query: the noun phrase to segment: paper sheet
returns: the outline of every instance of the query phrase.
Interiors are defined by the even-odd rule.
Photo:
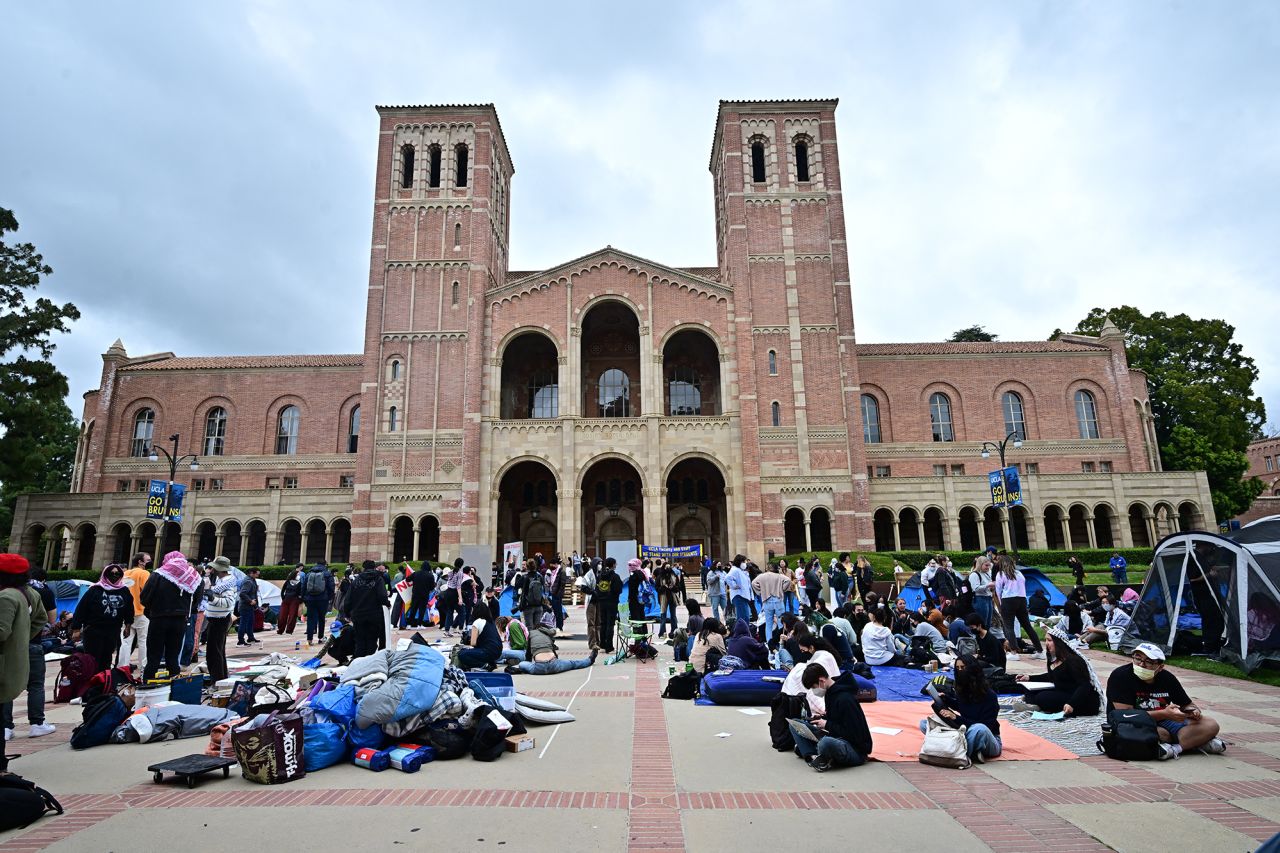
[[[758,709],[752,708],[743,708],[738,711],[744,715],[753,716],[763,715],[766,713]]]
[[[1042,712],[1035,712],[1031,715],[1033,720],[1059,721],[1065,719],[1065,713],[1063,712],[1050,713]]]
[[[1021,683],[1022,687],[1028,691],[1054,689],[1055,685],[1051,682],[1026,681]]]
[[[718,738],[727,738],[732,736],[732,733],[726,732],[721,732],[714,735]]]
[[[876,726],[871,726],[869,730],[873,733],[893,736],[901,733],[903,729],[897,728],[884,727]]]

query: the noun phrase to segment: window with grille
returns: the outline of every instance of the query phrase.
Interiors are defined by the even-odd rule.
[[[795,159],[797,178],[797,182],[810,182],[809,155],[809,149],[807,141],[800,139],[795,142]]]
[[[456,173],[455,186],[459,188],[463,188],[467,187],[468,181],[468,149],[466,145],[458,145],[455,150],[456,162]]]
[[[630,380],[625,372],[614,367],[603,372],[597,382],[598,391],[598,404],[600,412],[599,417],[626,417],[630,415],[629,406],[629,394]]]
[[[347,447],[347,453],[356,453],[358,450],[360,426],[361,412],[360,405],[355,405],[352,410],[349,417],[349,425]]]
[[[944,393],[936,392],[930,396],[930,413],[932,436],[933,442],[949,442],[954,441],[954,433],[950,400]]]
[[[227,424],[227,414],[225,409],[221,407],[215,407],[208,412],[206,417],[204,443],[204,456],[219,456],[224,455],[225,439]]]
[[[1096,439],[1100,437],[1095,396],[1087,390],[1078,390],[1074,396],[1079,438],[1084,439]]]
[[[762,141],[756,141],[751,144],[751,155],[752,177],[753,183],[762,183],[766,181],[765,147]]]
[[[439,188],[441,180],[441,165],[442,155],[440,145],[433,145],[428,148],[429,158],[428,183],[428,188]]]
[[[677,367],[672,370],[668,383],[669,395],[669,415],[674,416],[701,415],[701,388],[699,374],[690,367]]]
[[[869,444],[882,443],[881,428],[878,400],[874,396],[864,393],[861,397],[861,404],[864,438],[864,442]]]
[[[135,457],[147,457],[150,453],[154,427],[155,414],[151,408],[144,408],[135,415],[130,456]]]
[[[531,418],[558,418],[558,384],[556,376],[549,371],[535,373],[527,385],[529,405],[527,416]]]
[[[1017,440],[1025,440],[1026,436],[1023,400],[1020,395],[1015,392],[1010,391],[1004,393],[1002,399],[1002,406],[1004,415],[1005,435],[1014,434]]]
[[[297,447],[300,424],[300,410],[295,406],[291,405],[283,408],[278,417],[278,423],[276,445],[276,455],[293,455],[297,453]]]
[[[401,188],[408,189],[413,187],[413,177],[415,162],[415,151],[413,145],[405,145],[402,147],[401,184]]]
[[[775,350],[768,350],[768,369],[769,375],[778,375],[777,354]]]
[[[781,426],[780,404],[776,401],[771,404],[771,420],[772,426],[777,427]]]

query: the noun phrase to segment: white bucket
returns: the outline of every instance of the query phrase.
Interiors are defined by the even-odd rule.
[[[139,708],[151,705],[158,702],[168,701],[170,694],[170,687],[166,685],[136,689],[135,695],[135,708]]]

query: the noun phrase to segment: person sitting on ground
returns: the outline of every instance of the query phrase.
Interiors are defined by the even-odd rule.
[[[1221,727],[1216,721],[1204,715],[1191,699],[1176,676],[1165,668],[1166,653],[1153,643],[1142,643],[1136,647],[1130,663],[1118,667],[1109,675],[1106,692],[1108,710],[1138,708],[1146,711],[1156,722],[1161,743],[1161,760],[1176,759],[1185,751],[1198,749],[1206,754],[1224,754],[1227,746],[1218,736]]]
[[[825,700],[823,696],[805,688],[803,684],[803,676],[807,666],[797,666],[792,669],[784,680],[780,692],[789,696],[804,696],[808,705],[810,718],[819,718],[825,716],[826,712]],[[831,678],[838,678],[842,671],[835,658],[825,650],[815,649],[811,663],[821,665]]]
[[[834,610],[830,624],[840,631],[852,650],[860,645],[858,638],[859,630],[850,620],[849,616],[853,609],[851,605],[847,603]]]
[[[1007,658],[1003,642],[992,633],[983,622],[981,613],[975,611],[966,618],[966,623],[976,642],[976,655],[980,660],[989,665],[1004,670],[1007,665]]]
[[[1114,627],[1127,632],[1133,618],[1121,608],[1117,606],[1109,596],[1103,596],[1100,609],[1101,613],[1095,615],[1095,622],[1102,622],[1081,630],[1080,639],[1087,644],[1092,644],[1098,642],[1109,642],[1110,629]]]
[[[845,605],[849,608],[849,622],[856,633],[860,634],[862,630],[870,620],[870,618],[864,604],[860,602]]]
[[[769,667],[769,651],[767,646],[753,636],[749,622],[743,619],[737,619],[733,624],[733,630],[727,644],[727,653],[742,660],[749,669],[761,669]]]
[[[802,685],[825,701],[826,716],[812,721],[811,730],[817,741],[793,733],[798,752],[815,771],[822,772],[841,766],[858,766],[864,763],[873,749],[872,737],[858,699],[858,687],[851,673],[844,673],[833,679],[824,666],[817,663],[810,663],[802,674]]]
[[[972,630],[968,627],[966,619],[961,618],[954,612],[946,614],[951,618],[948,623],[947,640],[954,646],[958,647],[958,641],[963,637],[973,637]]]
[[[909,635],[913,632],[915,625],[911,612],[907,607],[905,599],[899,597],[895,603],[895,608],[891,616],[888,626],[895,635]]]
[[[863,629],[861,636],[861,647],[866,663],[875,666],[905,666],[906,662],[890,628],[884,624],[885,616],[881,610],[871,612],[871,620]]]
[[[886,610],[887,606],[878,593],[870,591],[865,594],[862,602],[865,612],[869,613],[873,610],[877,609]]]
[[[1098,585],[1095,591],[1095,598],[1088,601],[1083,607],[1088,610],[1092,611],[1100,608],[1103,600],[1110,597],[1110,591],[1108,586],[1104,585]]]
[[[1049,616],[1050,602],[1048,596],[1043,589],[1036,589],[1030,596],[1028,600],[1028,610],[1030,615],[1041,618]]]
[[[544,675],[560,673],[592,666],[598,656],[598,650],[592,650],[589,657],[575,660],[562,659],[558,657],[558,648],[555,641],[557,633],[555,616],[551,611],[543,612],[539,626],[529,633],[528,660],[509,665],[504,670],[510,674],[523,674]]]
[[[1073,638],[1078,638],[1085,630],[1082,607],[1084,596],[1083,590],[1079,587],[1075,587],[1069,594],[1063,608],[1064,624],[1062,626],[1067,634]]]
[[[501,660],[502,643],[497,630],[496,623],[487,605],[482,601],[476,603],[472,609],[471,616],[473,620],[469,632],[462,638],[466,646],[457,646],[454,650],[455,667],[465,670],[481,668],[493,671]],[[551,631],[554,637],[554,616],[552,615]]]
[[[816,602],[810,609],[809,618],[810,624],[816,627],[822,627],[830,621],[832,615],[824,599],[818,598]]]
[[[508,616],[500,616],[496,621],[499,636],[505,646],[501,654],[501,659],[510,663],[518,663],[525,660],[525,651],[527,647],[527,634],[522,623]]]
[[[935,655],[948,654],[947,641],[942,632],[944,625],[944,618],[941,612],[936,608],[929,611],[927,618],[918,624],[913,632],[913,636],[923,636],[929,639],[931,651]]]
[[[696,599],[690,598],[686,598],[684,604],[688,614],[688,620],[685,627],[689,636],[694,636],[700,631],[704,620],[701,609],[701,605]]]
[[[836,662],[841,670],[847,668],[855,662],[852,657],[846,657],[841,650],[832,645],[828,640],[823,637],[811,634],[807,634],[798,641],[801,650],[807,657],[807,662],[814,662],[816,654],[821,652],[831,656]]]
[[[780,667],[788,669],[797,664],[806,662],[808,658],[799,647],[799,639],[805,635],[811,633],[808,626],[797,618],[788,625],[784,621],[785,630],[777,648]]]
[[[689,661],[696,672],[703,673],[709,668],[713,671],[718,665],[719,660],[727,651],[725,640],[726,629],[719,621],[712,617],[704,619],[701,630],[696,635],[689,657]]]
[[[964,655],[956,659],[954,688],[941,693],[941,697],[934,705],[935,711],[944,722],[953,727],[965,726],[968,758],[979,764],[999,756],[1002,751],[1000,733],[998,697],[988,682],[981,662],[974,656]],[[927,732],[927,720],[920,720],[920,731]],[[975,612],[979,623],[982,617]]]
[[[1089,662],[1080,655],[1064,632],[1051,628],[1044,640],[1046,652],[1046,672],[1032,676],[1018,675],[1016,681],[1052,682],[1052,688],[1026,691],[1024,704],[1047,713],[1062,712],[1066,717],[1095,715],[1099,712],[1103,691]]]

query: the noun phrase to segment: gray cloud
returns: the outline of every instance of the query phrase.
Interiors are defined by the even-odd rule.
[[[65,2],[11,6],[0,39],[9,128],[0,138],[0,197],[56,270],[47,292],[77,302],[84,316],[55,356],[77,394],[97,385],[100,353],[119,336],[133,354],[164,349],[186,354],[329,352],[358,350],[362,337],[376,131],[374,103],[495,102],[517,167],[512,196],[512,268],[541,268],[608,244],[676,265],[714,264],[714,227],[707,160],[717,99],[836,96],[858,334],[865,341],[937,339],[977,321],[1006,338],[1042,338],[1097,306],[1119,304],[1228,319],[1263,373],[1258,388],[1280,421],[1280,346],[1273,332],[1280,260],[1280,112],[1280,7],[1266,3],[1213,6],[1006,4],[649,4],[640,12],[590,4],[439,5],[232,3],[113,8]]]

